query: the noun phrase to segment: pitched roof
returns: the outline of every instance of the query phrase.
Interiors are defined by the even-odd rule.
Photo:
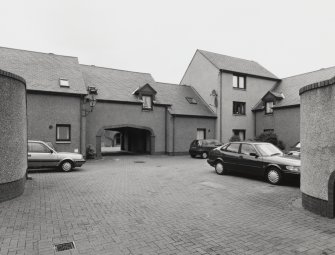
[[[148,83],[150,85],[155,82],[150,73],[143,73],[121,70],[109,68],[93,66],[85,65],[80,65],[86,85],[89,86],[95,86],[98,90],[98,94],[97,99],[106,100],[122,101],[133,102],[138,102],[136,95],[133,95],[133,92],[140,87]]]
[[[201,98],[194,90],[192,87],[181,85],[176,85],[172,84],[155,82],[151,75],[152,74],[120,70],[108,68],[84,65],[80,65],[83,73],[84,79],[88,87],[89,86],[95,86],[98,90],[97,100],[108,100],[126,102],[135,102],[140,103],[141,101],[132,93],[148,83],[157,93],[155,97],[155,104],[162,104],[171,105],[171,114],[215,117],[215,115]],[[189,104],[185,97],[192,97],[197,100],[197,104]]]
[[[157,92],[157,97],[159,100],[171,105],[170,112],[172,114],[180,115],[199,116],[203,116],[216,118],[216,115],[205,102],[195,90],[193,87],[185,85],[180,85],[165,83],[156,82],[153,86]],[[196,103],[189,103],[186,97],[194,99]]]
[[[285,78],[275,84],[275,86],[263,96],[263,98],[269,93],[273,94],[274,96],[278,95],[282,95],[285,97],[281,100],[278,100],[273,108],[288,107],[286,106],[300,105],[300,101],[299,90],[303,87],[315,83],[331,79],[335,76],[335,66],[333,67],[325,68],[318,70],[306,73]],[[251,109],[255,111],[264,109],[264,104],[262,100],[261,100]]]
[[[275,108],[279,107],[283,107],[292,105],[296,105],[300,104],[299,89],[305,86],[310,84],[319,82],[333,78],[335,75],[335,65],[334,67],[324,68],[319,70],[298,75],[285,78],[280,81],[272,90],[276,93],[283,93],[285,97],[284,99],[277,102]]]
[[[44,91],[60,93],[81,94],[87,94],[81,71],[78,64],[78,58],[74,57],[64,56],[48,53],[44,53],[22,50],[0,47],[0,69],[2,69],[16,74],[22,77],[26,80],[27,90],[36,91]],[[60,87],[59,82],[60,79],[68,79],[70,87]]]
[[[279,78],[259,64],[257,62],[249,60],[242,59],[225,55],[220,54],[206,51],[202,50],[197,50],[215,66],[219,69],[225,70],[227,71],[240,73],[252,75],[267,78],[278,80],[279,80]]]

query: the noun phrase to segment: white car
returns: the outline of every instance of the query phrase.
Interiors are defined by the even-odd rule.
[[[36,141],[28,140],[28,168],[43,168],[58,167],[62,170],[66,172],[71,171],[75,167],[80,167],[86,162],[82,154],[77,153],[61,152],[57,152],[50,146],[46,143],[42,141]]]

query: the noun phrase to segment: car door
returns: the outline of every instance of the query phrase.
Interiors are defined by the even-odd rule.
[[[42,143],[36,142],[29,142],[28,145],[28,167],[30,168],[51,167],[56,166],[58,161],[56,155],[52,150]]]
[[[222,152],[223,156],[224,166],[228,169],[234,171],[236,171],[238,167],[239,153],[239,151],[240,143],[230,143]]]
[[[256,150],[252,144],[244,143],[241,144],[241,145],[238,164],[239,164],[237,171],[253,175],[262,175],[263,173],[263,162],[260,156],[255,156],[255,155],[259,155]],[[251,152],[253,155],[250,155]]]

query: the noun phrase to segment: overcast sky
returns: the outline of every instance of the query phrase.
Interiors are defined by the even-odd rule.
[[[78,56],[80,63],[143,72],[150,72],[156,81],[179,83],[196,49],[201,49],[256,61],[281,78],[330,66],[335,66],[335,0],[276,0],[233,0],[229,1],[219,0],[194,1],[188,0],[134,0],[130,1],[124,0],[117,1],[109,0],[12,0],[10,1],[1,1],[1,12],[0,19],[1,25],[0,46],[73,56]]]

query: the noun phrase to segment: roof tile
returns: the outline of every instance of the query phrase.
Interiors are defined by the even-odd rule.
[[[87,94],[86,89],[78,63],[78,59],[75,57],[64,56],[48,53],[44,53],[22,50],[0,47],[0,69],[2,69],[16,74],[22,77],[26,80],[27,90],[44,91],[60,93],[81,94]],[[61,78],[69,80],[70,88],[60,87],[59,82]]]
[[[279,79],[279,78],[259,64],[257,62],[238,58],[233,57],[216,53],[206,51],[202,50],[197,50],[202,54],[214,65],[219,69],[240,73],[253,75],[268,78],[275,79]]]

